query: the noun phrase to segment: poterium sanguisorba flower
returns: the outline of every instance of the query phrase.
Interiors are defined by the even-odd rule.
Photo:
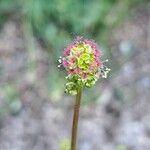
[[[78,37],[69,45],[64,49],[64,57],[60,57],[59,61],[63,66],[67,72],[67,76],[66,78],[68,82],[66,83],[66,87],[65,92],[69,93],[73,95],[77,94],[77,89],[81,87],[92,87],[96,82],[99,78],[100,76],[104,78],[108,77],[107,76],[107,73],[111,70],[105,66],[101,60],[101,50],[93,40],[84,39],[80,37]]]

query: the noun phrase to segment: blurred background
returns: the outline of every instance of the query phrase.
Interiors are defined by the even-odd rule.
[[[65,71],[57,68],[59,56],[63,54],[64,47],[77,36],[93,39],[100,45],[103,53],[103,60],[109,59],[108,65],[111,69],[108,79],[99,80],[96,86],[90,89],[85,89],[82,98],[82,105],[80,114],[78,144],[78,150],[150,150],[150,51],[150,0],[75,0],[77,1],[66,0],[0,0],[0,150],[69,150],[64,147],[70,137],[73,111],[74,97],[64,93],[65,75]]]

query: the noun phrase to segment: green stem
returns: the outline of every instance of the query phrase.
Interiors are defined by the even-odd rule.
[[[78,123],[79,113],[80,107],[81,97],[81,93],[82,93],[80,88],[77,92],[76,99],[75,100],[74,111],[73,122],[72,127],[72,131],[71,146],[71,150],[76,150],[76,146],[77,136]]]

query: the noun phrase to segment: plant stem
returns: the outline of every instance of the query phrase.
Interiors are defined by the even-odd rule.
[[[79,113],[80,108],[81,96],[81,92],[82,94],[81,89],[78,89],[75,101],[74,110],[73,122],[72,127],[72,131],[71,146],[71,150],[76,150],[76,146],[77,136],[78,123]]]

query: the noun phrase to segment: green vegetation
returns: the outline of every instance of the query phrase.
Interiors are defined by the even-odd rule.
[[[3,89],[3,92],[6,100],[5,104],[1,107],[0,108],[0,114],[2,114],[2,115],[9,112],[10,113],[13,115],[19,114],[17,113],[20,112],[22,106],[21,102],[18,97],[18,92],[15,87],[16,86],[14,86],[10,84],[6,85],[5,85]]]
[[[117,146],[115,150],[127,150],[127,149],[124,145],[121,145]]]
[[[60,144],[60,150],[70,150],[70,140],[68,139],[63,139]]]
[[[75,1],[67,0],[62,1],[62,0],[30,0],[22,1],[24,0],[0,0],[0,24],[2,25],[5,20],[9,17],[14,14],[20,16],[23,22],[27,22],[31,24],[34,32],[38,38],[44,41],[44,43],[51,47],[51,51],[53,51],[54,56],[58,56],[63,45],[75,36],[78,35],[82,35],[103,41],[104,41],[109,37],[110,31],[114,25],[115,25],[125,16],[130,15],[127,13],[130,8],[134,9],[134,5],[136,8],[147,0],[126,0],[122,1],[112,0],[96,0],[92,1],[88,0],[79,0]]]

